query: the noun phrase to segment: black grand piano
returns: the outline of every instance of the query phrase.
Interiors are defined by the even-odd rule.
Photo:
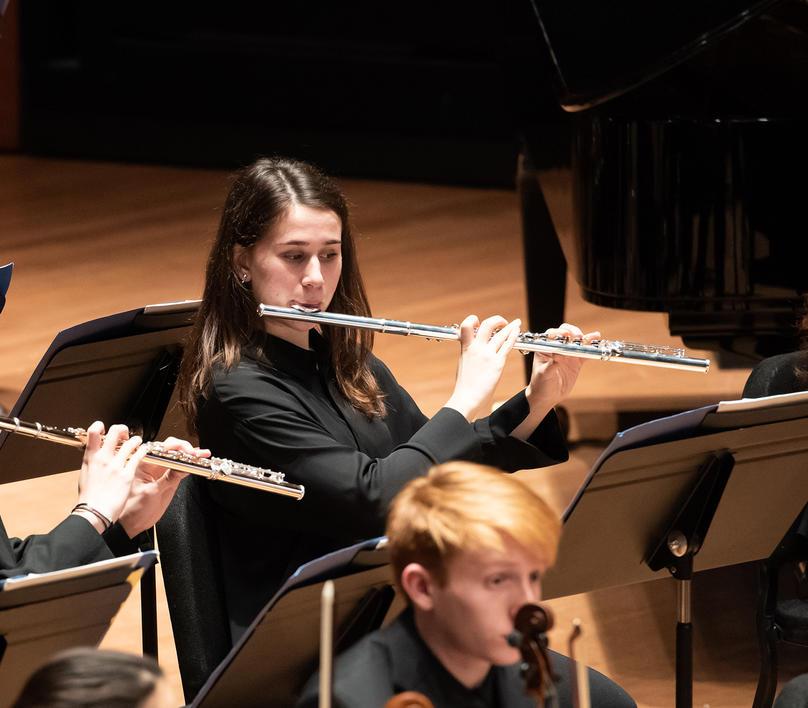
[[[540,329],[562,319],[565,263],[571,268],[586,301],[607,307],[668,312],[670,333],[681,336],[688,347],[717,350],[720,364],[748,366],[766,356],[798,348],[808,282],[808,3],[803,0],[691,0],[670,4],[625,0],[618,2],[531,0],[555,75],[558,102],[572,115],[572,155],[574,229],[560,244],[539,183],[531,169],[531,158],[544,150],[539,131],[528,132],[520,177],[531,326]]]

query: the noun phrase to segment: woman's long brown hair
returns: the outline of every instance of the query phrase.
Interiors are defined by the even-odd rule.
[[[186,344],[178,381],[179,398],[189,429],[195,432],[199,399],[208,393],[214,367],[232,368],[239,363],[242,349],[247,345],[258,346],[264,331],[251,290],[239,281],[233,263],[234,246],[251,247],[295,204],[333,211],[340,219],[342,226],[342,270],[329,310],[364,316],[371,314],[356,257],[346,200],[334,182],[318,169],[306,163],[282,158],[263,158],[238,172],[226,199],[217,235],[208,258],[203,296],[196,320]],[[341,328],[324,328],[324,335],[330,342],[333,368],[339,390],[354,407],[369,417],[385,415],[383,395],[367,362],[373,341],[372,331]]]

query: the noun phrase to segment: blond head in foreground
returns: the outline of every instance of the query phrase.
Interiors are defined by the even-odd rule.
[[[560,532],[560,520],[542,498],[517,478],[491,467],[460,461],[454,461],[433,467],[426,476],[410,482],[396,497],[389,512],[386,533],[388,537],[393,569],[398,583],[405,566],[414,562],[424,566],[440,581],[445,581],[447,565],[459,553],[486,550],[504,552],[507,539],[515,541],[548,568],[554,563]]]

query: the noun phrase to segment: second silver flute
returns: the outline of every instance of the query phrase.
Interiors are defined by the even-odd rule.
[[[707,359],[688,357],[682,348],[631,343],[622,341],[598,340],[584,343],[581,339],[558,338],[539,333],[523,332],[518,335],[514,348],[524,352],[537,352],[605,361],[611,361],[689,371],[707,372],[711,362]],[[410,335],[439,340],[458,340],[460,335],[458,326],[440,326],[419,324],[403,321],[283,307],[259,304],[258,315],[269,317],[345,327],[353,327],[400,335]]]
[[[142,444],[148,451],[144,458],[150,463],[167,468],[204,477],[214,481],[219,480],[300,500],[304,496],[305,490],[304,486],[286,481],[282,472],[256,467],[217,457],[203,458],[178,450],[167,450],[161,442],[146,442]],[[87,445],[87,431],[82,428],[60,428],[49,426],[36,422],[26,422],[16,418],[0,417],[0,431],[7,431],[11,433],[81,449]]]

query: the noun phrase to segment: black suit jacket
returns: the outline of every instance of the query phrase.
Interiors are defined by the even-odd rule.
[[[526,695],[518,664],[492,668],[480,689],[470,691],[456,680],[430,651],[417,632],[411,612],[407,610],[387,628],[371,633],[337,658],[334,668],[334,708],[382,708],[391,697],[405,691],[416,691],[427,696],[437,708],[535,708],[536,700]],[[589,668],[590,690],[593,708],[630,708],[636,704],[623,689],[602,674]],[[561,679],[557,686],[560,707],[572,706],[569,679],[573,664],[568,658],[550,651],[554,670]],[[318,676],[314,675],[304,688],[296,708],[315,708],[318,704]]]
[[[0,578],[5,579],[24,574],[49,572],[82,565],[137,551],[137,545],[128,539],[120,524],[113,525],[102,537],[87,520],[77,515],[70,515],[49,533],[30,536],[24,539],[9,538],[0,518]]]
[[[267,334],[259,348],[243,352],[241,362],[230,371],[215,370],[210,392],[200,403],[197,422],[200,444],[219,456],[283,471],[291,482],[304,484],[307,492],[301,502],[233,485],[206,485],[204,492],[212,499],[232,636],[235,641],[281,584],[300,564],[360,540],[382,535],[389,502],[408,481],[424,474],[431,465],[454,459],[477,461],[510,470],[538,467],[567,460],[567,450],[553,411],[525,442],[508,435],[528,415],[529,406],[523,392],[512,398],[487,418],[470,423],[459,412],[445,407],[428,420],[382,362],[371,356],[370,364],[385,398],[387,417],[369,419],[357,411],[338,391],[331,368],[328,343],[316,333],[311,338],[312,349],[305,350]]]

